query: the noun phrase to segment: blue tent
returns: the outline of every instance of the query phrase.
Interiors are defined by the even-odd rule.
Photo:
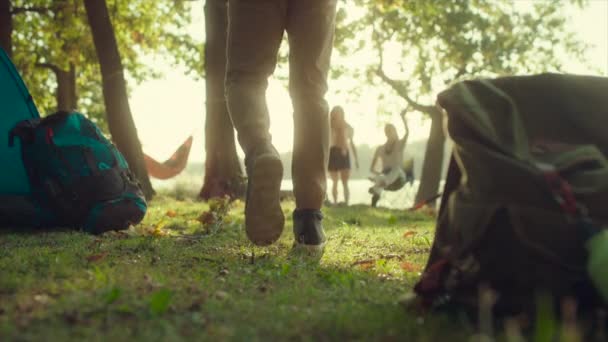
[[[0,195],[26,195],[30,193],[30,186],[21,158],[21,149],[18,141],[15,142],[15,146],[9,147],[8,142],[9,136],[9,132],[18,122],[28,119],[39,118],[39,113],[28,90],[18,72],[6,53],[0,47],[0,160]]]

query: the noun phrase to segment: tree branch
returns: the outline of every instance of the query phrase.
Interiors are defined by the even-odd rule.
[[[404,127],[405,131],[404,136],[406,142],[409,136],[409,127],[406,119],[406,115],[410,108],[409,106],[407,107],[401,111],[400,116],[402,120]]]
[[[432,112],[436,108],[434,106],[424,105],[419,103],[415,101],[410,97],[406,88],[402,83],[391,78],[387,76],[380,66],[376,71],[376,74],[386,83],[401,97],[406,100],[406,101],[413,109],[421,112],[428,113]]]
[[[53,64],[49,63],[36,63],[35,66],[41,68],[45,68],[49,69],[55,73],[55,74],[59,74],[62,70],[57,66]]]
[[[42,14],[46,14],[54,9],[53,7],[35,6],[30,6],[26,7],[15,7],[11,10],[11,14],[18,14],[28,12],[34,12]]]
[[[463,67],[459,68],[457,72],[453,78],[453,81],[455,81],[459,79],[461,77],[466,73],[466,66],[461,66]]]
[[[393,79],[387,76],[383,69],[383,59],[382,42],[380,42],[376,34],[372,33],[372,40],[374,41],[378,55],[379,63],[375,72],[382,80],[386,83],[401,97],[415,110],[432,115],[436,110],[435,106],[424,105],[419,103],[415,101],[409,96],[408,91],[404,83]]]
[[[444,84],[447,85],[449,85],[453,83],[454,82],[458,81],[461,77],[467,73],[465,64],[458,69],[456,73],[452,78],[444,80]]]

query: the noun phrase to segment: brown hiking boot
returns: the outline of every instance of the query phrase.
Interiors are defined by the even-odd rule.
[[[245,227],[246,233],[251,242],[259,246],[264,246],[269,245],[279,239],[284,227],[284,215],[280,205],[280,190],[283,172],[283,167],[277,151],[270,145],[260,148],[246,159],[246,166],[248,177],[248,181],[245,212]]]

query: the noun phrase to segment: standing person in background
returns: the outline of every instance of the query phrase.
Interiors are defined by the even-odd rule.
[[[349,205],[349,197],[350,193],[348,185],[351,167],[349,148],[352,150],[356,168],[359,168],[358,156],[353,139],[354,135],[354,130],[345,120],[345,116],[343,108],[339,106],[335,106],[330,113],[330,139],[331,143],[330,147],[328,168],[332,182],[332,193],[334,204],[337,204],[338,188],[338,179],[341,179],[343,186],[343,190],[345,205]]]
[[[374,175],[369,178],[375,183],[369,190],[372,195],[372,199],[371,203],[372,207],[376,207],[378,201],[383,190],[398,180],[405,182],[406,176],[403,167],[404,166],[403,157],[404,150],[409,136],[409,128],[405,116],[407,109],[400,113],[405,129],[404,137],[399,138],[395,125],[387,124],[385,126],[386,143],[378,147],[375,152],[370,167],[370,172]],[[376,165],[379,160],[381,163],[380,173],[376,169]]]
[[[277,61],[277,54],[285,30],[289,41],[289,89],[294,109],[294,138],[292,171],[296,208],[293,213],[294,247],[312,252],[322,252],[326,240],[322,225],[321,209],[326,193],[326,171],[329,147],[328,106],[324,97],[327,90],[327,79],[333,42],[337,0],[229,0],[228,18],[227,61],[225,87],[228,109],[240,143],[246,155],[245,162],[248,179],[245,214],[245,227],[248,238],[256,245],[264,246],[275,242],[281,235],[284,225],[284,216],[280,204],[280,191],[283,169],[278,153],[272,144],[269,132],[269,117],[265,96],[269,77],[274,71]]]

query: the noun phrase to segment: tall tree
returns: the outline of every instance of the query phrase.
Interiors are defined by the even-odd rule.
[[[142,148],[131,113],[128,100],[127,87],[120,55],[114,31],[105,0],[84,0],[87,15],[98,59],[102,77],[104,101],[107,115],[108,124],[112,137],[118,148],[124,155],[131,168],[140,182],[147,198],[151,198],[154,194],[144,163]]]
[[[77,2],[71,3],[64,0],[62,1],[56,1],[51,5],[47,7],[40,7],[38,12],[44,15],[51,16],[49,23],[54,29],[53,35],[57,43],[49,42],[48,46],[56,50],[55,55],[62,56],[64,60],[58,61],[47,49],[47,53],[46,61],[37,63],[35,67],[45,68],[51,71],[54,75],[57,86],[55,91],[56,109],[62,111],[71,111],[77,109],[77,93],[75,56],[78,54],[78,49],[82,47],[77,43],[77,39],[73,33],[71,34],[72,27],[78,26],[81,7]]]
[[[76,107],[98,123],[103,129],[107,130],[101,90],[101,78],[98,71],[98,63],[92,36],[83,33],[89,30],[85,9],[82,1],[64,0],[13,0],[12,18],[14,23],[13,45],[15,54],[14,59],[32,93],[41,112],[45,113],[58,108]],[[194,73],[197,77],[202,75],[202,45],[188,33],[186,27],[190,24],[192,17],[189,2],[170,0],[129,0],[106,0],[110,18],[116,29],[115,33],[124,68],[130,79],[139,82],[160,76],[142,56],[148,54],[184,66],[189,73]],[[54,94],[48,89],[56,89]]]
[[[344,32],[358,32],[358,35],[348,34],[338,38],[338,42],[360,49],[376,50],[377,59],[362,67],[368,69],[369,81],[377,86],[388,85],[403,102],[416,110],[427,114],[431,119],[431,128],[424,161],[421,182],[415,201],[425,200],[438,192],[444,149],[444,137],[442,127],[442,114],[433,104],[432,96],[446,86],[461,79],[473,77],[494,77],[499,75],[533,73],[560,70],[564,55],[580,59],[585,47],[572,32],[567,31],[565,14],[563,8],[565,4],[575,2],[581,4],[585,1],[541,1],[527,4],[528,8],[511,0],[458,0],[446,2],[395,0],[354,0],[358,6],[365,9],[364,13],[352,19]]]
[[[11,1],[9,0],[0,0],[0,45],[6,52],[10,57],[12,53],[12,24]]]
[[[234,131],[227,109],[224,93],[224,78],[226,66],[227,12],[227,0],[207,0],[205,4],[205,24],[206,32],[205,55],[206,95],[205,145],[206,155],[204,183],[199,195],[203,200],[227,195],[234,198],[241,195],[244,189],[243,175],[237,154]]]
[[[71,111],[77,109],[77,97],[76,72],[74,63],[69,63],[68,69],[64,70],[58,66],[48,63],[39,63],[37,66],[49,68],[55,74],[57,86],[55,96],[57,103],[57,111]]]

